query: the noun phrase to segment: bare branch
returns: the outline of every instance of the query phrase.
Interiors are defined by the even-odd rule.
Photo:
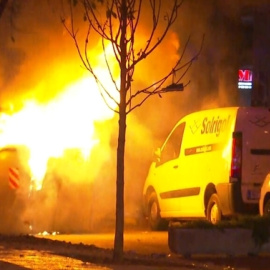
[[[85,11],[85,15],[89,23],[93,28],[99,35],[109,39],[109,38],[107,35],[105,30],[106,28],[107,20],[103,25],[98,18],[95,10],[94,10],[92,2],[88,0],[83,0],[84,7]],[[90,18],[93,17],[93,20]]]
[[[77,38],[77,34],[78,30],[75,31],[74,26],[74,22],[73,9],[71,3],[70,4],[71,28],[69,28],[66,24],[64,19],[62,19],[62,22],[65,28],[74,41],[77,51],[82,62],[84,67],[92,74],[98,86],[101,87],[100,93],[104,101],[109,108],[115,112],[117,111],[108,103],[108,102],[104,94],[105,93],[107,97],[111,99],[115,104],[119,105],[117,101],[110,93],[106,88],[100,79],[96,74],[89,60],[88,55],[88,47],[90,32],[92,28],[92,24],[88,24],[88,29],[85,40],[84,52],[84,56],[82,53]],[[105,60],[107,60],[106,54],[105,47],[103,47],[103,51],[105,56]],[[116,84],[114,80],[112,80],[117,90],[119,91]],[[110,72],[108,61],[106,61],[107,67]],[[110,73],[111,79],[113,79],[112,73]]]
[[[135,34],[138,26],[141,13],[142,4],[142,0],[139,0],[136,6],[139,10],[135,11],[135,5],[137,1],[133,0],[127,0],[126,15],[124,15],[121,9],[122,1],[118,0],[107,1],[106,7],[107,11],[107,17],[103,24],[97,15],[97,8],[93,6],[91,0],[82,0],[84,5],[85,13],[89,26],[85,41],[84,55],[82,55],[77,39],[77,31],[74,30],[74,23],[73,16],[71,16],[71,30],[64,24],[66,29],[73,39],[82,62],[85,67],[93,76],[100,88],[104,99],[106,101],[104,94],[115,102],[119,107],[119,104],[105,87],[102,82],[102,78],[98,77],[95,72],[88,57],[88,45],[91,28],[100,35],[103,50],[104,58],[110,78],[117,92],[121,91],[118,87],[112,72],[106,51],[105,40],[111,43],[115,58],[121,70],[121,62],[122,54],[120,40],[123,29],[122,21],[126,20],[126,28],[130,30],[125,34],[126,55],[125,62],[125,66],[127,71],[125,81],[125,88],[121,90],[126,92],[126,100],[127,112],[131,112],[135,108],[139,106],[152,95],[159,95],[169,91],[165,91],[163,85],[170,77],[181,71],[182,73],[174,83],[178,84],[184,77],[190,68],[192,64],[197,58],[201,51],[203,42],[200,49],[197,54],[184,64],[182,64],[183,59],[190,41],[189,37],[178,60],[171,70],[164,77],[145,88],[134,92],[132,90],[132,83],[136,65],[154,51],[164,39],[169,29],[176,19],[178,15],[178,11],[184,0],[175,0],[170,13],[166,13],[164,17],[166,24],[160,36],[154,44],[153,41],[160,21],[162,0],[148,0],[152,11],[152,29],[145,47],[137,54],[135,54]],[[145,95],[141,102],[132,106],[133,101],[141,94]],[[115,19],[120,24],[115,29]]]
[[[161,43],[164,39],[173,23],[174,23],[176,19],[178,14],[178,10],[181,6],[185,0],[181,0],[178,4],[178,0],[175,0],[170,14],[166,14],[165,17],[166,22],[167,20],[167,24],[163,32],[157,41],[150,48],[150,45],[159,22],[160,5],[158,8],[157,15],[153,15],[153,22],[152,31],[150,35],[150,37],[146,46],[139,56],[134,62],[133,65],[135,65],[139,62],[141,61],[154,51]],[[156,1],[159,1],[159,6],[161,0],[150,0],[151,5],[152,9],[152,13],[155,14],[156,12]],[[132,67],[133,66],[129,67],[132,68]]]
[[[194,61],[196,61],[201,53],[203,47],[205,35],[203,35],[200,47],[197,53],[187,62],[184,65],[180,66],[180,64],[181,60],[179,63],[178,68],[175,69],[175,72],[177,72],[183,69],[185,69],[185,70],[176,82],[177,83],[184,77]],[[183,51],[180,58],[182,60],[185,53],[187,49],[188,45],[190,39],[188,39],[187,43],[186,43]]]
[[[113,83],[118,92],[120,92],[120,90],[117,85],[113,75],[112,72],[111,67],[108,61],[106,50],[104,42],[104,39],[102,39],[102,41],[103,53],[106,65],[110,76],[111,80]],[[108,95],[110,96],[109,92]]]
[[[134,60],[134,65],[143,59],[147,57],[147,56],[150,52],[148,54],[148,50],[149,48],[155,33],[158,25],[160,14],[161,4],[161,0],[149,0],[150,3],[152,11],[152,31],[148,40],[147,43],[146,47],[141,52],[139,56],[135,62]],[[158,7],[156,7],[156,1],[158,1]]]
[[[190,83],[190,81],[184,85],[182,86],[183,90],[176,89],[174,90],[173,88],[171,89],[168,88],[168,89],[165,88],[160,90],[160,92],[154,92],[156,93],[150,92],[149,92],[147,96],[145,96],[143,100],[135,105],[135,106],[128,110],[127,113],[128,114],[130,113],[137,108],[143,105],[146,101],[148,99],[152,96],[158,94],[160,98],[161,96],[161,94],[166,93],[172,92],[176,92],[183,91],[186,86]]]
[[[137,91],[132,95],[131,95],[127,101],[127,105],[130,106],[126,113],[129,113],[135,109],[136,108],[140,106],[151,96],[155,95],[159,95],[170,92],[177,91],[181,91],[181,89],[177,88],[174,87],[178,85],[178,84],[183,78],[191,67],[191,66],[195,60],[196,61],[202,50],[204,41],[204,34],[202,40],[202,41],[199,49],[197,53],[190,59],[185,63],[181,65],[181,63],[186,52],[188,45],[190,41],[190,36],[188,39],[184,47],[180,57],[176,64],[175,65],[169,73],[161,79],[157,81],[145,88]],[[165,88],[163,87],[164,83],[168,80],[169,77],[173,76],[178,72],[181,70],[184,70],[180,76],[171,86],[174,86],[170,88]],[[141,102],[140,102],[133,107],[131,105],[132,100],[134,99],[141,94],[145,94],[146,95]],[[189,82],[184,86],[186,87],[190,82]]]

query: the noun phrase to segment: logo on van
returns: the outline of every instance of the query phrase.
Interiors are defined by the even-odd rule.
[[[218,116],[211,119],[208,119],[208,117],[206,117],[203,119],[202,126],[201,134],[205,134],[214,133],[218,137],[222,131],[223,132],[226,129],[230,119],[230,115],[226,118],[221,118]]]
[[[254,124],[259,127],[264,127],[268,125],[269,123],[270,125],[270,123],[269,119],[268,121],[266,117],[262,117],[258,118],[260,117],[255,117],[255,118],[254,120],[250,120],[251,123]]]

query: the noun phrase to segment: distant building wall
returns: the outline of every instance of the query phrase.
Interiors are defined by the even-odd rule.
[[[270,4],[264,5],[256,9],[254,16],[255,21],[254,26],[254,35],[253,56],[254,70],[255,68],[254,77],[255,86],[254,84],[254,90],[252,94],[252,105],[257,106],[265,106],[269,107],[270,105],[269,81],[270,75],[270,19],[269,15],[270,9]]]
[[[253,69],[253,86],[251,91],[239,89],[239,101],[240,105],[265,106],[270,108],[270,33],[270,4],[263,4],[265,5],[257,6],[251,5],[246,7],[241,15],[241,18],[243,26],[243,40],[244,48],[240,56],[240,69],[247,67]]]

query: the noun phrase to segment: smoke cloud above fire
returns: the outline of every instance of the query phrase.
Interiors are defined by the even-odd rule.
[[[30,190],[17,191],[5,199],[5,203],[11,205],[5,214],[13,212],[18,222],[8,228],[20,231],[23,225],[26,230],[30,227],[36,232],[47,230],[57,230],[63,232],[76,232],[93,231],[113,226],[115,210],[115,182],[117,135],[118,135],[117,115],[104,106],[89,74],[83,68],[73,42],[59,19],[69,11],[64,7],[65,1],[41,1],[27,0],[23,4],[18,0],[12,10],[8,7],[0,19],[0,109],[5,117],[0,124],[0,146],[16,143],[20,145],[36,143],[36,155],[31,161],[28,153],[22,159],[31,163],[38,162],[38,153],[47,151],[46,160],[42,162],[43,170],[41,176],[29,168],[25,168],[32,173],[24,182],[31,186],[37,179],[41,180],[42,187],[34,192]],[[195,55],[200,46],[203,34],[206,34],[204,48],[198,60],[184,78],[183,83],[191,82],[184,92],[168,94],[161,97],[154,97],[128,117],[125,174],[126,218],[130,223],[137,222],[141,214],[142,187],[152,158],[153,151],[163,141],[176,121],[185,114],[203,108],[231,104],[235,97],[233,89],[228,99],[228,82],[219,72],[223,68],[214,62],[221,50],[213,45],[213,37],[218,30],[210,29],[214,11],[210,4],[203,4],[196,1],[187,1],[180,10],[179,17],[173,29],[169,32],[166,40],[149,58],[146,63],[137,67],[136,84],[138,88],[148,85],[165,74],[172,66],[178,58],[189,34],[193,35],[185,56],[186,60]],[[98,56],[101,52],[98,38],[94,37],[90,42],[92,47],[91,57],[96,57],[98,65]],[[11,221],[7,218],[7,223],[0,226],[3,231]],[[0,173],[5,182],[7,175]],[[88,141],[88,146],[79,144]],[[224,53],[228,53],[229,48],[225,48]],[[224,34],[221,42],[225,41]],[[232,70],[225,71],[233,74]],[[223,58],[219,56],[220,63]]]

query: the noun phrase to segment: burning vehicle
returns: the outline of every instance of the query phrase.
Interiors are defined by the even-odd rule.
[[[23,105],[10,111],[0,111],[0,179],[1,183],[0,190],[0,212],[2,221],[0,227],[0,233],[37,233],[45,231],[59,231],[69,233],[90,231],[93,227],[93,216],[102,214],[107,212],[114,213],[112,209],[100,211],[93,208],[92,201],[97,201],[97,191],[94,186],[105,185],[111,180],[111,172],[104,170],[101,183],[99,183],[100,171],[106,165],[111,153],[109,121],[113,118],[114,113],[108,109],[97,91],[89,91],[89,85],[95,87],[94,82],[87,77],[67,86],[59,95],[52,100],[42,103],[35,99],[31,100],[22,100]],[[107,201],[101,201],[98,205],[104,208],[115,204],[110,202],[114,195],[109,188],[107,194],[105,190]],[[79,104],[74,111],[69,109],[75,104]],[[106,123],[106,133],[102,127],[102,123]]]
[[[29,232],[26,217],[25,215],[30,196],[31,196],[31,178],[29,172],[27,168],[20,159],[21,152],[25,153],[25,149],[21,147],[9,146],[11,147],[0,148],[0,213],[1,217],[0,228],[0,233],[25,233]]]
[[[91,205],[90,200],[92,191],[90,183],[71,182],[70,177],[59,174],[54,167],[59,165],[68,161],[64,159],[50,159],[48,168],[41,185],[32,175],[31,170],[28,165],[27,157],[29,153],[25,147],[19,146],[11,146],[0,149],[0,212],[1,218],[0,229],[0,233],[7,234],[29,234],[61,232],[63,233],[84,232],[91,229]],[[74,154],[77,150],[69,150],[69,152]],[[81,203],[83,206],[83,211],[78,207]]]

